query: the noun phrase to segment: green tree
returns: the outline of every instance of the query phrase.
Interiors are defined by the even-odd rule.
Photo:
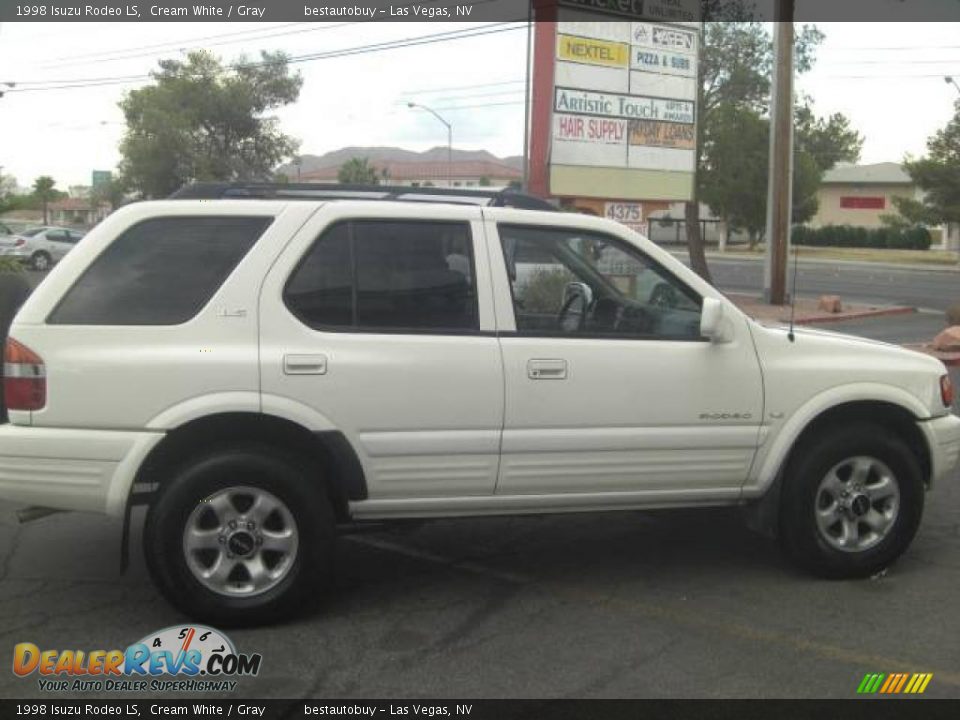
[[[929,225],[960,223],[960,100],[955,104],[955,114],[946,126],[928,139],[927,146],[928,153],[926,157],[914,160],[908,158],[904,164],[905,169],[924,194],[922,202],[911,198],[894,198],[894,205],[903,217],[913,223]]]
[[[478,181],[478,187],[487,187],[491,186],[491,182],[489,177],[485,176],[481,176]]]
[[[706,149],[711,163],[703,169],[701,178],[702,198],[718,216],[722,218],[733,228],[745,230],[749,236],[751,249],[763,234],[766,221],[766,204],[769,169],[768,161],[770,124],[768,119],[752,108],[730,104],[722,106],[710,117],[711,126],[706,134],[713,146]],[[813,216],[817,209],[816,191],[823,176],[815,156],[798,146],[795,150],[793,192],[793,222],[802,222]]]
[[[269,179],[272,175],[272,169],[295,154],[299,143],[280,131],[277,118],[266,115],[269,111],[297,101],[302,84],[300,73],[291,73],[284,53],[262,52],[260,61],[252,62],[243,57],[233,66],[225,66],[213,55],[205,51],[190,52],[185,60],[160,60],[159,70],[152,72],[153,84],[129,92],[120,104],[127,123],[126,133],[120,145],[121,156],[120,173],[126,185],[145,197],[164,197],[190,181],[224,181]]]
[[[122,179],[111,177],[109,181],[96,186],[91,189],[90,196],[92,207],[103,203],[108,203],[111,209],[115,209],[123,205],[128,190]]]
[[[380,176],[376,168],[370,164],[368,158],[364,157],[354,157],[342,164],[338,171],[338,182],[345,184],[370,185],[379,185],[380,181]]]
[[[4,201],[15,194],[17,186],[16,178],[12,176],[0,173],[0,204]]]
[[[48,225],[48,203],[57,198],[57,193],[55,189],[56,182],[51,176],[40,176],[35,179],[33,186],[33,196],[41,203],[43,212],[43,224]]]
[[[861,135],[850,127],[849,119],[844,115],[837,113],[826,118],[817,118],[814,114],[809,97],[797,105],[794,112],[795,151],[808,153],[822,173],[834,167],[839,162],[855,162],[859,159],[864,140]]]
[[[772,43],[764,25],[750,21],[741,3],[717,0],[706,3],[709,16],[748,21],[742,22],[710,22],[706,24],[701,70],[698,176],[698,197],[704,199],[717,213],[747,229],[756,225],[759,214],[765,216],[766,183],[769,149],[759,138],[768,137],[766,114],[769,103],[772,62]],[[850,127],[846,118],[838,114],[824,120],[815,117],[808,97],[796,109],[794,176],[794,222],[810,218],[817,210],[815,194],[822,173],[840,160],[856,160],[863,140]],[[805,26],[798,31],[795,50],[796,70],[801,73],[811,69],[823,34],[815,27]],[[709,279],[699,228],[699,204],[688,203],[686,213],[691,264],[700,274]],[[734,175],[719,171],[721,167],[741,167],[756,184],[749,195],[734,188],[723,188]],[[740,135],[731,123],[739,113],[747,124],[747,131]],[[736,155],[744,152],[757,167],[745,168],[743,158]],[[714,131],[722,133],[723,143],[710,136]],[[742,207],[735,212],[732,203],[741,203]],[[734,150],[723,147],[732,143]]]

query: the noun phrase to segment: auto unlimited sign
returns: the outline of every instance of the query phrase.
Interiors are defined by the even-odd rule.
[[[559,113],[569,113],[600,116],[604,117],[649,120],[690,124],[695,122],[694,102],[683,100],[658,98],[589,91],[569,88],[556,87],[555,92],[555,111]]]

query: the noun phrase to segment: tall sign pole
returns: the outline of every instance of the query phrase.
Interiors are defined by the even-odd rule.
[[[764,282],[764,297],[771,305],[783,305],[786,301],[786,272],[792,211],[793,133],[793,108],[794,0],[777,0],[774,46],[774,76],[773,81],[766,234],[766,250]]]

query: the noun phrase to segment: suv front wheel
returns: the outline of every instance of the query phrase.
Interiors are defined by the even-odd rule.
[[[226,626],[270,622],[289,615],[306,601],[319,595],[330,579],[334,552],[335,524],[331,506],[320,482],[320,474],[309,462],[269,449],[225,449],[187,464],[163,485],[159,499],[150,507],[144,532],[144,551],[151,576],[169,602],[193,618]]]
[[[847,426],[831,426],[797,448],[784,476],[780,523],[782,545],[788,556],[802,567],[818,575],[834,578],[861,577],[873,574],[895,561],[909,546],[920,524],[924,501],[924,487],[919,462],[903,440],[881,426],[867,423],[858,423]]]

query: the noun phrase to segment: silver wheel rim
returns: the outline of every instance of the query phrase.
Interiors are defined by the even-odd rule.
[[[298,529],[292,513],[280,499],[268,491],[253,486],[234,486],[220,490],[201,501],[190,514],[183,532],[183,552],[190,571],[203,586],[219,594],[233,597],[257,595],[266,592],[281,582],[289,573],[295,561],[298,547]]]
[[[897,478],[887,465],[875,458],[867,456],[855,456],[842,461],[829,470],[819,484],[814,510],[818,529],[822,538],[833,548],[845,552],[861,552],[877,545],[888,535],[896,520],[900,509],[900,493]]]
[[[39,271],[46,270],[48,265],[48,261],[45,255],[40,254],[35,257],[34,262],[34,267]]]

